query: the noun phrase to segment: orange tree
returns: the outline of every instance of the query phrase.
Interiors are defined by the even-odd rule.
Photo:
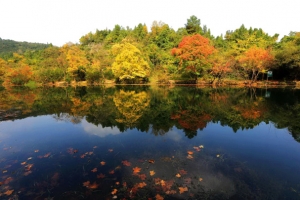
[[[184,37],[180,43],[179,42],[178,48],[173,48],[171,53],[176,57],[179,59],[179,64],[185,72],[191,73],[195,79],[196,81],[199,75],[203,75],[205,73],[211,68],[212,64],[210,57],[216,50],[215,49],[210,43],[209,39],[204,37],[199,34],[195,34],[197,35],[188,36]]]
[[[253,47],[249,49],[240,57],[239,61],[242,67],[246,72],[251,73],[251,83],[252,83],[256,81],[259,74],[267,69],[271,65],[274,60],[274,56],[270,53],[270,51],[265,49],[256,47]]]

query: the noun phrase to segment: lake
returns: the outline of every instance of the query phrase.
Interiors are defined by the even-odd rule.
[[[7,199],[129,199],[143,199],[147,200],[178,199],[300,199],[300,90],[289,88],[200,88],[193,86],[167,87],[151,86],[115,86],[111,87],[43,88],[32,90],[21,88],[0,89],[0,199]]]

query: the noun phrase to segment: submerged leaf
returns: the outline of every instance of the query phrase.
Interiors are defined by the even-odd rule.
[[[150,172],[150,176],[151,176],[155,175],[155,171],[153,170],[151,171]]]
[[[13,190],[7,190],[7,191],[2,194],[4,194],[8,196],[10,195],[15,191]]]
[[[106,162],[102,161],[100,163],[102,166],[106,164]]]
[[[189,190],[188,189],[187,187],[178,187],[180,195],[181,194],[185,192]]]
[[[94,170],[90,170],[95,173],[96,171],[97,173],[97,168],[92,169]]]

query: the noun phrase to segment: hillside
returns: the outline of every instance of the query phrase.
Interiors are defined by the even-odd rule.
[[[34,43],[26,42],[18,42],[13,40],[5,39],[1,39],[0,37],[0,57],[4,58],[6,57],[10,57],[10,55],[14,52],[21,54],[22,54],[27,50],[39,50],[44,49],[49,46],[51,46],[51,44]]]

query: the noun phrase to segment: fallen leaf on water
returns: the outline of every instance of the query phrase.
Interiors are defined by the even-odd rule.
[[[104,174],[100,173],[101,174],[97,175],[97,178],[104,178],[106,176]]]
[[[124,160],[123,162],[122,160],[122,164],[125,166],[131,166],[131,163],[126,160]]]
[[[121,166],[117,166],[116,168],[115,166],[115,170],[117,170],[121,169]]]
[[[169,190],[165,192],[167,193],[166,194],[170,195],[175,194],[178,192],[174,190]]]
[[[7,173],[7,170],[2,170],[2,173]]]
[[[25,165],[26,163],[26,161],[25,161],[21,163],[21,165]]]
[[[219,155],[218,153],[216,156],[217,158],[221,156]]]
[[[109,173],[110,174],[114,174],[114,170],[110,170]]]
[[[114,183],[117,185],[118,185],[121,183],[119,182]]]
[[[180,178],[182,176],[178,173],[177,172],[176,177]]]
[[[141,174],[140,176],[139,174],[139,177],[141,180],[145,180],[146,179],[146,175],[145,174]]]
[[[193,154],[193,151],[187,151],[188,154],[191,155]]]
[[[165,186],[165,181],[163,180],[161,180],[160,183],[161,186]]]
[[[133,168],[133,173],[136,174],[140,172],[141,170],[142,169],[138,167],[134,167],[136,168]]]
[[[201,149],[205,147],[202,145],[199,146],[200,150]]]
[[[188,189],[187,187],[178,187],[180,195],[181,194],[185,192],[189,190]]]
[[[155,175],[155,171],[153,170],[151,171],[150,172],[150,176],[151,176]]]
[[[164,198],[160,195],[158,194],[155,196],[156,200],[164,200]]]
[[[147,184],[144,182],[140,183],[139,183],[135,185],[137,188],[142,188],[146,186]]]
[[[183,170],[179,170],[179,172],[182,176],[183,175],[187,174],[187,171]]]
[[[79,157],[82,158],[83,158],[87,155],[83,154]]]
[[[89,155],[92,155],[94,153],[92,152],[88,152]]]
[[[75,149],[74,148],[73,153],[77,153],[78,151],[79,150]]]
[[[115,195],[111,198],[113,199],[117,199],[118,198],[117,195]]]
[[[189,159],[193,159],[193,156],[192,155],[188,155],[187,158]]]
[[[95,148],[97,148],[97,146],[92,147]]]
[[[90,170],[95,173],[96,171],[97,173],[97,168],[92,169],[94,170]]]
[[[199,178],[200,183],[203,179],[204,178]]]
[[[102,166],[106,164],[106,162],[102,161],[100,163]]]
[[[148,160],[148,162],[152,164],[156,161],[154,159],[152,159]]]
[[[36,151],[36,153],[40,151],[38,150],[34,150],[35,153]]]
[[[87,182],[83,182],[83,186],[88,187],[90,185],[90,181],[85,181]]]
[[[31,160],[33,158],[31,157],[30,157],[26,160]]]
[[[118,190],[116,189],[112,189],[114,190],[110,193],[113,195],[115,195],[116,194]]]
[[[27,176],[33,172],[31,171],[26,171],[25,173],[24,171],[24,176]]]
[[[14,179],[11,177],[9,177],[5,179],[3,183],[4,184],[8,184]]]
[[[197,151],[201,151],[200,147],[192,147]]]
[[[98,188],[99,184],[98,185],[95,181],[94,183],[89,185],[88,188],[93,189],[94,189]]]
[[[46,158],[49,157],[51,153],[50,152],[46,154],[42,157]]]
[[[14,190],[7,190],[7,191],[2,194],[4,194],[8,196],[12,194]]]
[[[113,152],[113,149],[108,149],[109,152]]]

